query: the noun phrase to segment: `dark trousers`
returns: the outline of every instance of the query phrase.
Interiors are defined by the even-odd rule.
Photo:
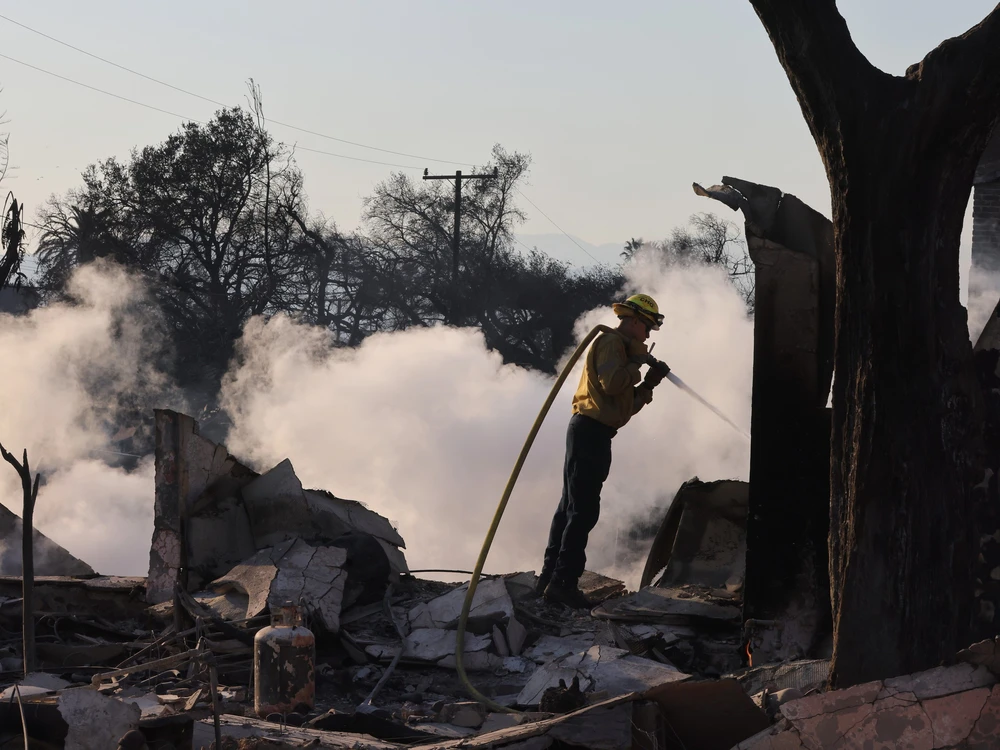
[[[576,414],[570,420],[567,432],[562,496],[551,525],[549,539],[544,558],[542,576],[550,576],[562,585],[575,586],[584,571],[586,562],[586,550],[589,534],[599,519],[601,489],[609,474],[612,459],[611,440],[618,431],[588,417]]]

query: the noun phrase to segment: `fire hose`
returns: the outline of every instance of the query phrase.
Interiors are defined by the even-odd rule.
[[[464,667],[464,648],[467,623],[479,580],[501,520],[521,470],[538,432],[555,398],[575,364],[594,338],[601,333],[611,333],[615,330],[605,325],[598,325],[592,329],[576,348],[560,372],[538,414],[526,438],[512,470],[486,536],[474,569],[463,604],[456,637],[456,668],[460,679],[470,697],[496,712],[518,713],[511,708],[502,706],[481,693],[472,684]],[[707,402],[669,370],[666,365],[648,353],[646,361],[650,366],[666,372],[666,378],[700,403],[708,408],[749,439],[749,435],[717,409]]]

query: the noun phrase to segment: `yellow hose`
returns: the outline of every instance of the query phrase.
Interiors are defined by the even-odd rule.
[[[456,644],[456,666],[459,677],[471,697],[493,711],[519,713],[511,709],[500,705],[482,694],[471,684],[464,666],[464,643],[468,618],[479,580],[500,522],[517,479],[535,438],[556,396],[573,367],[592,340],[600,333],[614,331],[609,326],[598,325],[583,339],[564,366],[552,387],[524,443],[507,483],[481,550],[465,597],[457,631]]]

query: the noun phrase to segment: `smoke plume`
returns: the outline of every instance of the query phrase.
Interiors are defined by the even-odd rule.
[[[146,574],[153,510],[153,470],[151,458],[128,467],[108,465],[121,462],[120,447],[112,439],[117,425],[149,423],[148,406],[179,404],[177,396],[158,366],[165,354],[159,342],[165,341],[155,309],[138,282],[116,266],[100,263],[78,269],[67,289],[70,302],[50,304],[23,316],[0,315],[0,442],[18,457],[26,447],[33,471],[41,471],[42,479],[34,517],[35,527],[101,572],[140,575]],[[20,515],[22,498],[18,477],[10,466],[0,463],[0,502]]]
[[[280,316],[249,321],[223,389],[223,402],[234,424],[226,442],[231,452],[263,471],[288,456],[305,485],[362,501],[397,524],[408,545],[408,560],[412,568],[471,568],[522,443],[554,379],[501,361],[476,330],[439,327],[372,336],[356,349],[333,348],[325,332]],[[36,527],[102,573],[145,575],[153,512],[153,457],[120,466],[112,433],[123,424],[148,424],[152,407],[184,408],[178,394],[157,366],[165,354],[154,342],[165,340],[156,313],[138,282],[114,266],[100,264],[81,268],[70,283],[74,304],[55,303],[20,317],[0,316],[0,440],[18,454],[23,447],[44,478],[35,514]],[[662,513],[679,484],[695,475],[707,480],[747,477],[749,449],[746,439],[666,381],[648,406],[615,437],[613,467],[602,497],[602,517],[589,545],[590,568],[634,579],[633,559],[616,564],[616,536],[637,521]],[[629,267],[626,293],[642,290],[658,299],[667,321],[653,336],[655,351],[682,379],[738,423],[749,425],[752,329],[741,300],[720,269],[662,267],[649,257],[638,257]],[[559,492],[570,399],[580,376],[578,367],[560,392],[524,466],[486,567],[491,572],[538,568]],[[20,513],[20,488],[13,470],[0,465],[0,502]],[[617,324],[610,310],[594,310],[577,323],[580,338],[596,323]]]
[[[355,350],[332,349],[325,333],[280,316],[267,321],[253,319],[244,330],[239,361],[226,376],[222,401],[234,424],[227,441],[228,449],[261,470],[288,456],[305,484],[364,502],[396,523],[407,542],[410,567],[471,569],[520,447],[553,382],[551,378],[502,362],[498,354],[488,351],[479,331],[441,327],[372,336]],[[696,474],[704,479],[746,478],[750,446],[744,437],[667,382],[657,389],[654,400],[615,437],[613,466],[602,496],[602,518],[589,544],[590,568],[615,573],[615,535],[656,506],[664,507],[679,485]],[[719,269],[696,267],[663,267],[645,256],[628,267],[628,291],[641,290],[657,299],[667,319],[662,331],[653,334],[655,351],[682,379],[738,423],[749,425],[753,323],[746,318],[742,300]],[[487,572],[538,569],[551,515],[559,499],[565,435],[571,397],[580,376],[573,372],[555,402],[521,474],[487,564]],[[577,323],[580,336],[597,324],[617,325],[610,310],[594,310]]]

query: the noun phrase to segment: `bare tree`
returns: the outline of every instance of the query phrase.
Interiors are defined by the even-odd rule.
[[[75,266],[104,255],[145,274],[174,333],[182,371],[187,376],[202,368],[212,377],[221,375],[245,320],[287,306],[288,282],[297,269],[291,246],[297,239],[297,226],[283,207],[301,202],[302,180],[289,151],[275,144],[263,128],[263,116],[258,97],[254,115],[237,109],[222,110],[207,124],[188,123],[164,142],[133,153],[127,164],[110,159],[86,170],[83,188],[51,203],[41,218],[44,228],[40,241],[40,271],[47,286],[58,288]]]
[[[22,518],[22,627],[23,667],[25,676],[35,669],[35,649],[33,591],[34,574],[33,539],[34,535],[33,522],[33,512],[39,488],[40,474],[36,473],[33,482],[26,448],[20,462],[0,444],[0,456],[14,468],[21,481],[23,501]]]
[[[583,311],[610,301],[617,284],[608,285],[610,275],[603,269],[572,275],[567,266],[537,252],[525,253],[515,247],[514,228],[526,218],[514,198],[531,162],[527,155],[507,152],[497,145],[491,163],[481,168],[485,173],[497,168],[498,179],[470,181],[463,192],[463,226],[458,289],[454,289],[451,251],[453,199],[451,187],[440,181],[417,183],[401,173],[380,184],[366,203],[365,262],[387,307],[379,324],[391,330],[440,323],[479,327],[488,346],[500,352],[506,361],[550,371],[572,339],[572,324]]]
[[[833,684],[842,686],[928,668],[950,658],[968,642],[972,625],[977,544],[975,502],[985,474],[983,397],[975,374],[965,311],[959,300],[959,247],[961,228],[977,162],[1000,115],[1000,6],[962,36],[947,40],[898,77],[875,68],[857,48],[833,0],[751,0],[784,68],[821,155],[831,189],[837,265],[837,301],[832,445],[830,562],[834,627]]]
[[[639,250],[646,249],[658,253],[667,263],[680,265],[693,264],[720,266],[725,270],[734,286],[745,300],[749,314],[754,313],[755,285],[754,267],[739,226],[712,213],[699,213],[691,216],[685,226],[675,228],[667,239],[659,242],[647,242],[641,238],[630,238],[620,255],[627,263]]]

